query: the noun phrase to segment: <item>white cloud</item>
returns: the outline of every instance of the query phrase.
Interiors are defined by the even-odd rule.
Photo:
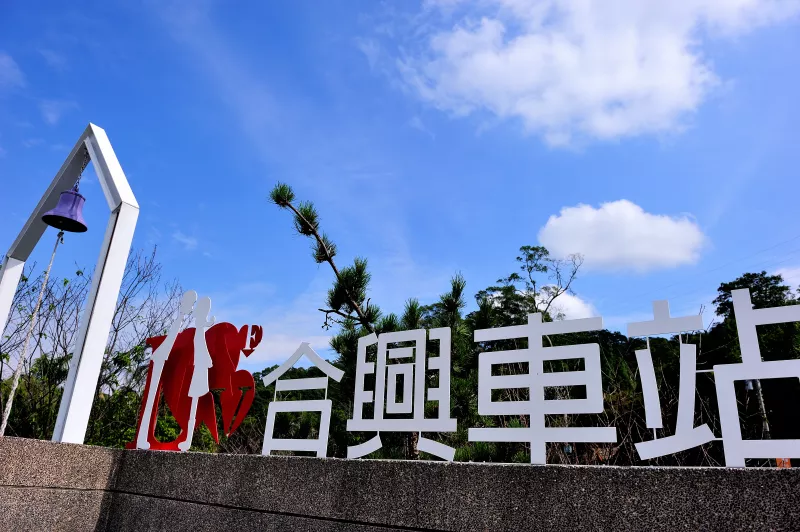
[[[172,235],[173,240],[179,243],[183,246],[185,250],[190,251],[195,250],[198,245],[198,239],[195,237],[189,236],[178,230],[175,230]]]
[[[55,125],[59,122],[62,115],[66,112],[77,107],[77,103],[70,101],[48,100],[44,100],[40,102],[39,107],[43,118],[46,123],[50,125]]]
[[[800,287],[800,267],[790,267],[786,268],[780,268],[774,273],[783,277],[785,283],[787,284],[794,290]]]
[[[25,77],[17,64],[11,56],[4,52],[0,51],[0,89],[5,88],[20,88],[25,86]]]
[[[793,17],[800,12],[799,0],[603,0],[587,1],[521,0],[487,0],[467,2],[427,1],[421,17],[400,47],[402,55],[397,60],[404,81],[420,98],[459,117],[485,110],[498,117],[520,119],[528,131],[541,135],[551,145],[569,144],[576,137],[610,139],[637,135],[679,131],[720,80],[703,53],[703,43],[715,38],[736,36]]]
[[[597,310],[592,304],[576,295],[567,293],[563,293],[554,300],[548,313],[552,316],[556,316],[563,314],[564,319],[579,319],[600,316]]]
[[[696,223],[687,216],[676,217],[645,212],[641,207],[626,199],[603,204],[598,208],[583,204],[562,208],[559,214],[551,216],[538,234],[539,242],[557,257],[575,253],[583,254],[587,269],[632,270],[640,272],[695,263],[698,259],[706,238]]]

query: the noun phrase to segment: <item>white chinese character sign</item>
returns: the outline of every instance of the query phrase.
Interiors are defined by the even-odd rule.
[[[800,378],[800,360],[762,361],[756,326],[800,321],[800,305],[760,309],[753,309],[748,288],[731,292],[742,359],[742,363],[715,365],[712,370],[714,374],[722,437],[717,439],[707,425],[694,426],[694,412],[696,385],[696,345],[682,343],[680,333],[702,329],[702,321],[699,316],[671,318],[667,301],[653,302],[654,320],[628,324],[628,336],[648,336],[672,333],[679,333],[680,353],[680,376],[677,426],[674,435],[635,444],[641,459],[648,459],[689,449],[720,438],[723,442],[726,465],[730,467],[744,467],[747,458],[800,457],[800,440],[791,439],[775,440],[743,440],[734,382],[755,379]],[[636,351],[645,402],[646,425],[650,428],[662,428],[661,408],[648,338],[648,349]]]
[[[526,338],[528,347],[524,349],[483,353],[479,354],[478,413],[484,415],[529,415],[529,426],[521,428],[469,428],[469,441],[508,442],[530,442],[530,461],[535,464],[546,464],[546,442],[617,442],[616,430],[612,427],[546,427],[545,414],[599,413],[603,411],[603,398],[599,346],[595,344],[543,347],[544,336],[597,330],[602,329],[602,318],[543,322],[541,313],[528,315],[528,324],[475,331],[475,340],[479,342]],[[545,387],[586,386],[586,399],[545,400]],[[544,372],[544,361],[582,359],[585,365],[584,371]],[[522,388],[528,390],[528,400],[493,402],[492,396],[493,389]],[[528,363],[527,374],[507,375],[492,375],[492,368],[495,364]]]
[[[704,444],[715,439],[711,430],[705,423],[697,428],[693,426],[694,415],[697,349],[695,345],[683,343],[679,333],[702,329],[702,317],[698,315],[678,318],[671,318],[667,301],[655,301],[653,305],[654,320],[645,322],[632,323],[628,324],[628,337],[641,336],[647,337],[647,349],[635,351],[644,395],[646,427],[658,430],[663,427],[659,396],[649,341],[650,336],[664,334],[679,334],[679,364],[680,372],[678,413],[677,424],[674,435],[636,444],[637,451],[643,460],[674,453]]]
[[[469,393],[483,419],[468,426],[451,415],[451,329],[443,327],[366,334],[357,340],[356,363],[350,376],[303,343],[280,366],[262,379],[265,386],[274,386],[275,394],[267,405],[262,454],[300,451],[326,458],[334,403],[328,396],[329,386],[354,383],[352,395],[345,398],[349,419],[337,419],[357,443],[347,447],[347,458],[369,457],[384,447],[383,433],[417,433],[416,449],[448,461],[455,459],[455,442],[508,442],[529,445],[531,464],[546,464],[548,443],[615,443],[620,437],[615,426],[551,426],[549,416],[599,414],[605,412],[600,343],[552,344],[553,337],[603,330],[603,318],[547,321],[552,315],[536,313],[526,316],[526,323],[474,330],[473,342],[477,355],[477,385]],[[800,379],[800,359],[763,359],[757,331],[758,326],[800,322],[800,299],[787,306],[753,308],[749,288],[729,292],[742,361],[715,365],[710,369],[698,369],[698,347],[691,339],[703,326],[701,316],[671,316],[668,301],[652,302],[653,319],[627,324],[627,336],[645,345],[635,352],[646,427],[654,432],[634,444],[639,458],[644,461],[695,449],[715,441],[721,442],[726,466],[743,467],[748,459],[800,457],[800,439],[754,438],[743,435],[735,382],[759,383],[764,379]],[[205,424],[215,442],[219,440],[218,416],[227,437],[237,430],[257,397],[253,375],[238,364],[262,345],[263,329],[260,325],[236,326],[214,320],[210,298],[189,290],[183,296],[175,317],[165,334],[145,340],[152,349],[136,429],[127,447],[148,450],[186,451],[191,448],[195,429]],[[139,208],[104,130],[89,124],[0,265],[0,330],[9,319],[26,262],[37,243],[60,191],[76,183],[87,163],[93,161],[110,210],[109,226],[76,335],[53,435],[54,441],[83,443],[111,328]],[[676,420],[666,423],[650,339],[665,335],[677,341],[679,380]],[[298,233],[316,238],[315,259],[332,262],[334,246],[316,230],[316,213],[310,203],[295,210],[292,189],[279,183],[271,197],[276,204],[295,211]],[[319,412],[320,426],[314,439],[285,439],[274,433],[278,414]],[[719,417],[718,435],[706,422],[695,423],[698,373],[712,373]],[[527,247],[524,271],[544,273],[539,258],[548,256],[547,249]],[[158,422],[168,410],[178,429],[170,442],[156,438]],[[288,371],[299,363],[314,365],[322,377],[287,378]],[[549,390],[574,387],[586,389],[584,398],[563,398]],[[579,363],[581,370],[545,371],[558,361]],[[580,263],[573,262],[573,274],[563,287],[558,269],[551,272],[566,293]],[[17,366],[7,406],[9,413],[22,365]],[[518,418],[519,424],[494,426],[493,418]],[[336,309],[358,306],[353,300],[325,312],[350,318]],[[296,399],[298,393],[324,394],[323,399]],[[498,369],[512,365],[522,369],[514,374]],[[763,401],[759,401],[763,426],[767,425]],[[498,395],[518,397],[510,401],[496,401]],[[37,313],[35,309],[29,330],[32,335]],[[536,293],[535,284],[527,284],[531,296]],[[462,400],[462,381],[455,381]]]
[[[745,458],[800,457],[800,440],[793,439],[779,440],[743,440],[734,390],[734,382],[738,380],[753,379],[800,378],[800,360],[763,361],[755,326],[791,322],[800,322],[800,305],[759,309],[753,309],[749,290],[732,290],[733,302],[742,360],[740,364],[726,364],[714,366],[714,370],[726,465],[733,467],[745,467]]]
[[[800,378],[800,360],[762,361],[756,326],[800,321],[800,305],[754,309],[747,289],[731,291],[742,362],[714,365],[712,370],[697,370],[697,346],[689,342],[690,333],[702,329],[701,316],[671,317],[668,301],[653,301],[653,320],[627,324],[628,337],[645,339],[646,347],[635,352],[644,403],[646,427],[653,429],[653,438],[634,443],[640,459],[647,460],[684,451],[721,439],[727,467],[744,467],[746,459],[800,456],[800,439],[758,440],[743,439],[734,382],[755,379]],[[545,321],[542,313],[529,314],[526,324],[474,330],[478,354],[477,411],[482,417],[511,416],[527,420],[520,426],[465,427],[470,442],[513,442],[529,444],[532,464],[546,464],[548,442],[618,442],[615,426],[548,426],[548,415],[595,414],[604,412],[603,377],[599,344],[552,345],[554,336],[603,330],[603,318]],[[153,349],[135,440],[128,447],[182,451],[190,449],[194,427],[205,424],[217,440],[216,408],[213,390],[218,390],[225,435],[235,431],[252,405],[256,387],[249,371],[236,369],[241,355],[250,356],[262,340],[263,328],[256,326],[235,327],[228,323],[215,324],[209,298],[187,291],[168,334],[147,341]],[[368,334],[358,339],[351,416],[345,423],[348,433],[369,433],[366,441],[347,447],[348,459],[366,457],[383,447],[382,432],[418,433],[417,449],[451,462],[456,449],[433,438],[457,431],[458,420],[451,416],[451,330],[445,327]],[[327,394],[330,383],[340,383],[346,373],[320,356],[308,343],[301,343],[292,356],[263,378],[263,385],[275,387],[273,400],[268,404],[262,454],[269,455],[275,451],[306,451],[326,458],[333,405]],[[650,343],[651,336],[677,335],[680,368],[677,420],[672,434],[658,439],[656,430],[665,428]],[[695,426],[696,375],[702,371],[714,373],[721,431],[717,437],[706,423]],[[275,434],[276,415],[295,412],[319,412],[320,424],[316,439],[287,439]],[[176,441],[159,442],[154,433],[161,397],[182,429]],[[317,367],[323,377],[287,378],[287,372],[301,362]],[[585,398],[553,398],[547,388],[585,387]],[[583,370],[545,371],[550,361],[578,361]],[[315,391],[324,399],[285,400],[279,393]],[[524,399],[499,401],[495,391],[519,390]],[[495,371],[510,364],[525,370],[511,374]],[[189,317],[193,318],[195,327],[180,330]],[[495,349],[496,344],[509,345],[516,344],[516,349]]]
[[[369,335],[359,339],[356,372],[356,385],[353,416],[347,423],[348,431],[366,431],[379,433],[365,443],[348,448],[348,458],[358,458],[378,450],[382,446],[380,432],[420,432],[418,449],[448,460],[453,460],[455,449],[421,436],[423,432],[456,432],[456,420],[450,418],[450,331],[447,327],[429,330],[430,340],[439,340],[439,356],[428,357],[426,349],[426,333],[425,329]],[[434,418],[425,418],[426,399],[438,403],[438,416]],[[426,373],[429,369],[438,372],[438,387],[426,389]],[[375,374],[375,388],[372,392],[365,389],[365,379],[368,374]],[[367,347],[377,345],[376,362],[367,362]],[[363,406],[373,404],[374,418],[363,419]],[[396,414],[411,415],[411,418],[386,418],[384,414]],[[402,400],[397,402],[398,382],[402,382]],[[399,346],[408,343],[412,346]]]
[[[275,382],[275,398],[269,405],[262,454],[269,455],[273,450],[296,451],[315,451],[318,457],[326,457],[332,403],[327,397],[329,379],[339,382],[344,373],[323,359],[306,343],[301,343],[295,353],[281,365],[263,378],[263,382],[266,387]],[[316,440],[300,439],[273,438],[276,414],[291,412],[312,412],[320,412],[320,423],[319,436]],[[325,377],[310,377],[279,380],[282,376],[304,356],[324,373]],[[286,391],[319,390],[325,390],[325,398],[321,400],[309,400],[277,401],[277,392]]]

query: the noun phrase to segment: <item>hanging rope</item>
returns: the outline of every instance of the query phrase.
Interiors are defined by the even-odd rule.
[[[18,359],[9,393],[3,414],[2,421],[0,425],[0,436],[4,436],[10,414],[13,401],[19,382],[24,362],[27,358],[29,343],[34,330],[38,314],[49,279],[51,268],[52,268],[58,245],[63,242],[64,231],[60,231],[57,236],[49,264],[45,273],[38,299],[33,311],[29,328],[23,344],[22,356]]]

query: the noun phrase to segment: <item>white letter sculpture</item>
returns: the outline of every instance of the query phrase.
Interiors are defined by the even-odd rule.
[[[543,336],[590,331],[602,329],[602,318],[567,320],[542,323],[542,313],[528,314],[528,324],[480,330],[475,330],[475,341],[484,342],[520,338],[528,338],[528,348],[506,351],[484,352],[479,355],[478,394],[478,412],[482,415],[529,415],[530,427],[469,428],[469,441],[506,442],[529,442],[531,446],[531,464],[546,464],[546,442],[617,442],[616,427],[545,427],[545,414],[558,414],[600,413],[604,410],[599,347],[597,343],[550,347],[543,347]],[[583,385],[586,389],[586,399],[546,400],[544,391],[546,387],[572,386]],[[544,360],[584,359],[585,365],[584,371],[544,372]],[[525,401],[492,401],[493,389],[529,389],[529,399]],[[492,375],[492,365],[527,362],[528,374]]]
[[[155,402],[159,392],[162,371],[175,343],[185,316],[191,315],[193,307],[197,299],[197,292],[190,290],[183,295],[178,313],[164,341],[152,354],[151,360],[153,365],[152,371],[149,377],[149,386],[145,406],[137,432],[136,443],[136,449],[150,449],[150,444],[148,440],[149,424],[152,417],[153,408],[157,408]]]
[[[429,331],[430,340],[440,340],[438,357],[426,357],[426,329],[421,329],[368,335],[359,339],[358,344],[353,418],[347,421],[347,431],[378,432],[376,436],[364,443],[348,448],[348,458],[359,458],[382,448],[380,432],[419,432],[418,449],[449,461],[453,461],[455,449],[422,436],[422,432],[456,432],[456,420],[450,417],[450,386],[451,332],[449,328],[436,328]],[[438,418],[425,418],[426,390],[428,402],[438,402]],[[438,387],[425,389],[427,370],[438,371]],[[363,405],[374,402],[374,419],[363,419]],[[375,392],[365,390],[365,376],[375,373]],[[367,362],[367,346],[377,344],[376,362]],[[384,418],[384,408],[386,414],[413,414],[412,418]],[[398,381],[402,376],[402,401],[397,401]],[[414,346],[389,346],[395,344],[403,344],[413,342]],[[400,359],[413,359],[413,362],[397,363]]]
[[[345,373],[324,360],[307,343],[303,342],[289,359],[262,379],[265,387],[275,382],[275,398],[269,405],[262,454],[269,455],[273,450],[296,451],[315,451],[318,457],[327,457],[327,451],[332,402],[327,398],[328,378],[332,378],[339,383]],[[319,411],[321,415],[319,434],[318,439],[273,439],[276,414],[280,412],[314,412]],[[327,377],[316,377],[279,380],[280,377],[293,367],[302,356],[306,356],[310,362],[324,372]],[[295,391],[325,389],[325,400],[311,400],[277,401],[278,391]]]
[[[649,342],[649,336],[664,334],[679,334],[680,357],[679,361],[680,367],[678,414],[675,432],[672,436],[634,444],[641,459],[645,460],[686,450],[714,440],[714,435],[706,423],[694,428],[694,412],[696,385],[696,361],[697,353],[695,344],[685,344],[681,342],[680,333],[703,329],[702,316],[698,315],[675,318],[670,317],[668,300],[653,301],[654,321],[628,323],[627,337],[647,336],[647,348],[636,352],[644,398],[646,426],[655,430],[663,427],[659,395]]]
[[[758,309],[753,309],[749,289],[732,290],[732,296],[741,352],[742,363],[715,365],[714,371],[726,463],[727,467],[745,467],[745,458],[761,458],[792,457],[800,456],[800,440],[743,440],[734,385],[734,381],[741,380],[800,377],[800,360],[762,361],[756,327],[762,325],[800,321],[800,305]]]
[[[192,401],[187,429],[188,433],[185,441],[179,443],[179,449],[186,452],[191,446],[196,420],[197,405],[199,398],[209,392],[208,370],[213,366],[211,357],[206,344],[205,329],[215,324],[215,317],[208,318],[211,307],[210,297],[203,297],[196,303],[194,315],[195,319],[193,372],[188,394]]]

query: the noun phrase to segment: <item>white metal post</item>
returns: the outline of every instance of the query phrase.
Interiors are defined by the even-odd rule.
[[[122,203],[109,221],[93,279],[88,302],[83,314],[76,342],[53,436],[54,441],[74,443],[83,443],[86,431],[111,325],[138,216],[138,208]]]
[[[25,262],[8,256],[4,259],[0,273],[0,334],[2,334],[10,314],[11,307],[16,290],[23,271]]]
[[[83,443],[113,316],[138,216],[139,207],[105,131],[91,122],[76,143],[25,224],[6,255],[0,275],[0,332],[4,329],[12,309],[13,298],[25,263],[48,226],[42,220],[42,215],[57,205],[61,191],[71,188],[80,175],[87,152],[96,172],[110,212],[110,217],[92,282],[90,293],[80,322],[77,340],[72,350],[73,354],[53,437],[54,441]]]

